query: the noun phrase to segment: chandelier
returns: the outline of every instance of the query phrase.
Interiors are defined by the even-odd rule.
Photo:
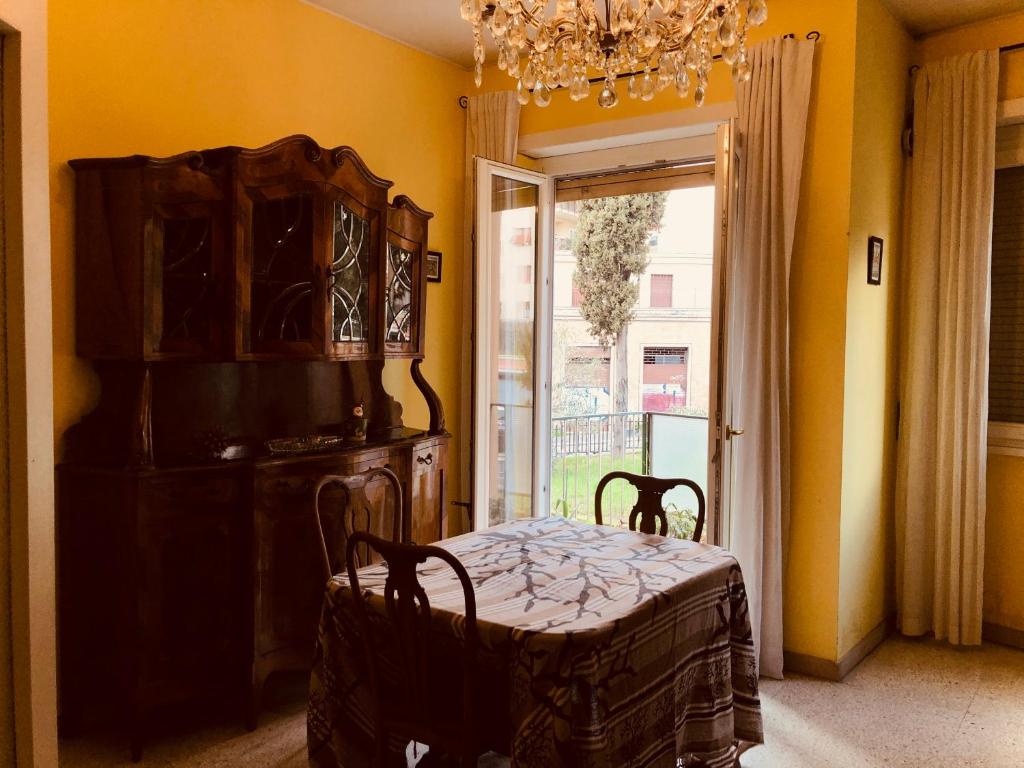
[[[628,97],[650,101],[657,91],[673,85],[680,99],[688,96],[695,81],[694,98],[698,107],[703,103],[716,48],[738,83],[750,77],[746,48],[747,25],[758,26],[767,19],[767,0],[555,0],[461,0],[461,16],[473,26],[476,86],[482,85],[484,60],[483,29],[488,29],[497,47],[497,66],[517,81],[516,90],[520,105],[531,101],[542,107],[549,105],[554,88],[567,88],[571,99],[577,102],[590,96],[590,71],[599,71],[604,79],[597,102],[608,109],[618,103],[616,79],[628,76]],[[547,6],[554,4],[554,14],[549,17]]]

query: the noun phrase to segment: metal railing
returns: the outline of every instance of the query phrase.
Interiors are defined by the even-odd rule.
[[[643,412],[621,412],[609,414],[553,418],[551,426],[551,484],[552,514],[583,520],[594,520],[594,492],[599,481],[608,472],[619,470],[643,473],[647,466],[647,420]],[[625,482],[616,482],[608,486],[603,501],[607,522],[612,522],[626,515],[636,502],[636,491]]]
[[[642,451],[645,443],[645,414],[641,412],[619,412],[621,413],[553,418],[551,430],[552,446],[552,458],[582,454],[597,454],[611,452],[616,446],[616,438],[623,451]]]
[[[594,517],[594,496],[598,482],[608,472],[622,470],[643,474],[652,474],[652,467],[657,463],[683,467],[692,462],[682,461],[673,435],[663,435],[660,441],[653,439],[655,417],[673,416],[672,422],[707,422],[707,416],[687,416],[646,412],[622,412],[609,414],[553,418],[551,428],[551,514],[591,521]],[[636,502],[636,491],[625,481],[615,481],[607,486],[602,503],[606,523],[621,525]],[[702,461],[706,467],[706,437],[697,440],[690,448],[704,454]],[[666,446],[671,445],[670,455],[652,456],[652,447],[656,444],[661,445],[660,453],[664,454]],[[694,441],[684,438],[687,444]]]

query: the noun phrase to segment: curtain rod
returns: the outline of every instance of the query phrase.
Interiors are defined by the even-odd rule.
[[[815,29],[806,34],[805,39],[815,42],[819,41],[821,37],[821,33]],[[643,70],[633,72],[623,73],[616,76],[616,80],[644,74]],[[459,106],[464,109],[468,107],[468,98],[465,94],[458,98]],[[596,84],[604,81],[606,77],[596,77],[588,79],[590,84]],[[722,60],[722,54],[717,54],[712,57],[713,63]],[[783,36],[786,39],[795,39],[795,33],[789,33]],[[565,87],[559,85],[554,90],[562,89]],[[653,73],[658,71],[657,67],[650,70]],[[1021,47],[1024,47],[1023,43]]]
[[[998,50],[999,55],[1019,50],[1024,50],[1024,42],[1020,42],[1018,43],[1001,46]],[[908,70],[908,75],[912,77],[916,72],[920,70],[921,65],[913,64]]]

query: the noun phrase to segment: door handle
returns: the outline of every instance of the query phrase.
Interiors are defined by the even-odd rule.
[[[726,425],[726,439],[730,440],[734,437],[742,436],[745,432],[745,430],[741,428],[739,429],[735,429],[730,425]]]
[[[427,453],[426,457],[422,456],[417,456],[417,463],[431,465],[433,461],[432,453]]]

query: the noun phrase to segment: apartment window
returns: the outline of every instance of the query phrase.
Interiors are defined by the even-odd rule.
[[[572,307],[581,307],[582,297],[577,284],[576,276],[574,273],[572,283],[572,296],[571,303]]]
[[[670,347],[652,346],[643,348],[642,396],[643,410],[649,412],[680,412],[687,404],[689,347]]]
[[[595,388],[608,389],[610,385],[611,356],[609,348],[596,346],[574,346],[567,349],[564,373],[564,383],[566,387]]]
[[[650,307],[655,308],[672,308],[672,290],[673,280],[672,275],[652,274],[651,279]]]
[[[1024,165],[1000,169],[996,173],[993,224],[989,384],[989,420],[995,422],[1024,424]]]
[[[533,281],[533,264],[527,264],[521,266],[519,269],[519,282],[522,284],[532,285]]]

